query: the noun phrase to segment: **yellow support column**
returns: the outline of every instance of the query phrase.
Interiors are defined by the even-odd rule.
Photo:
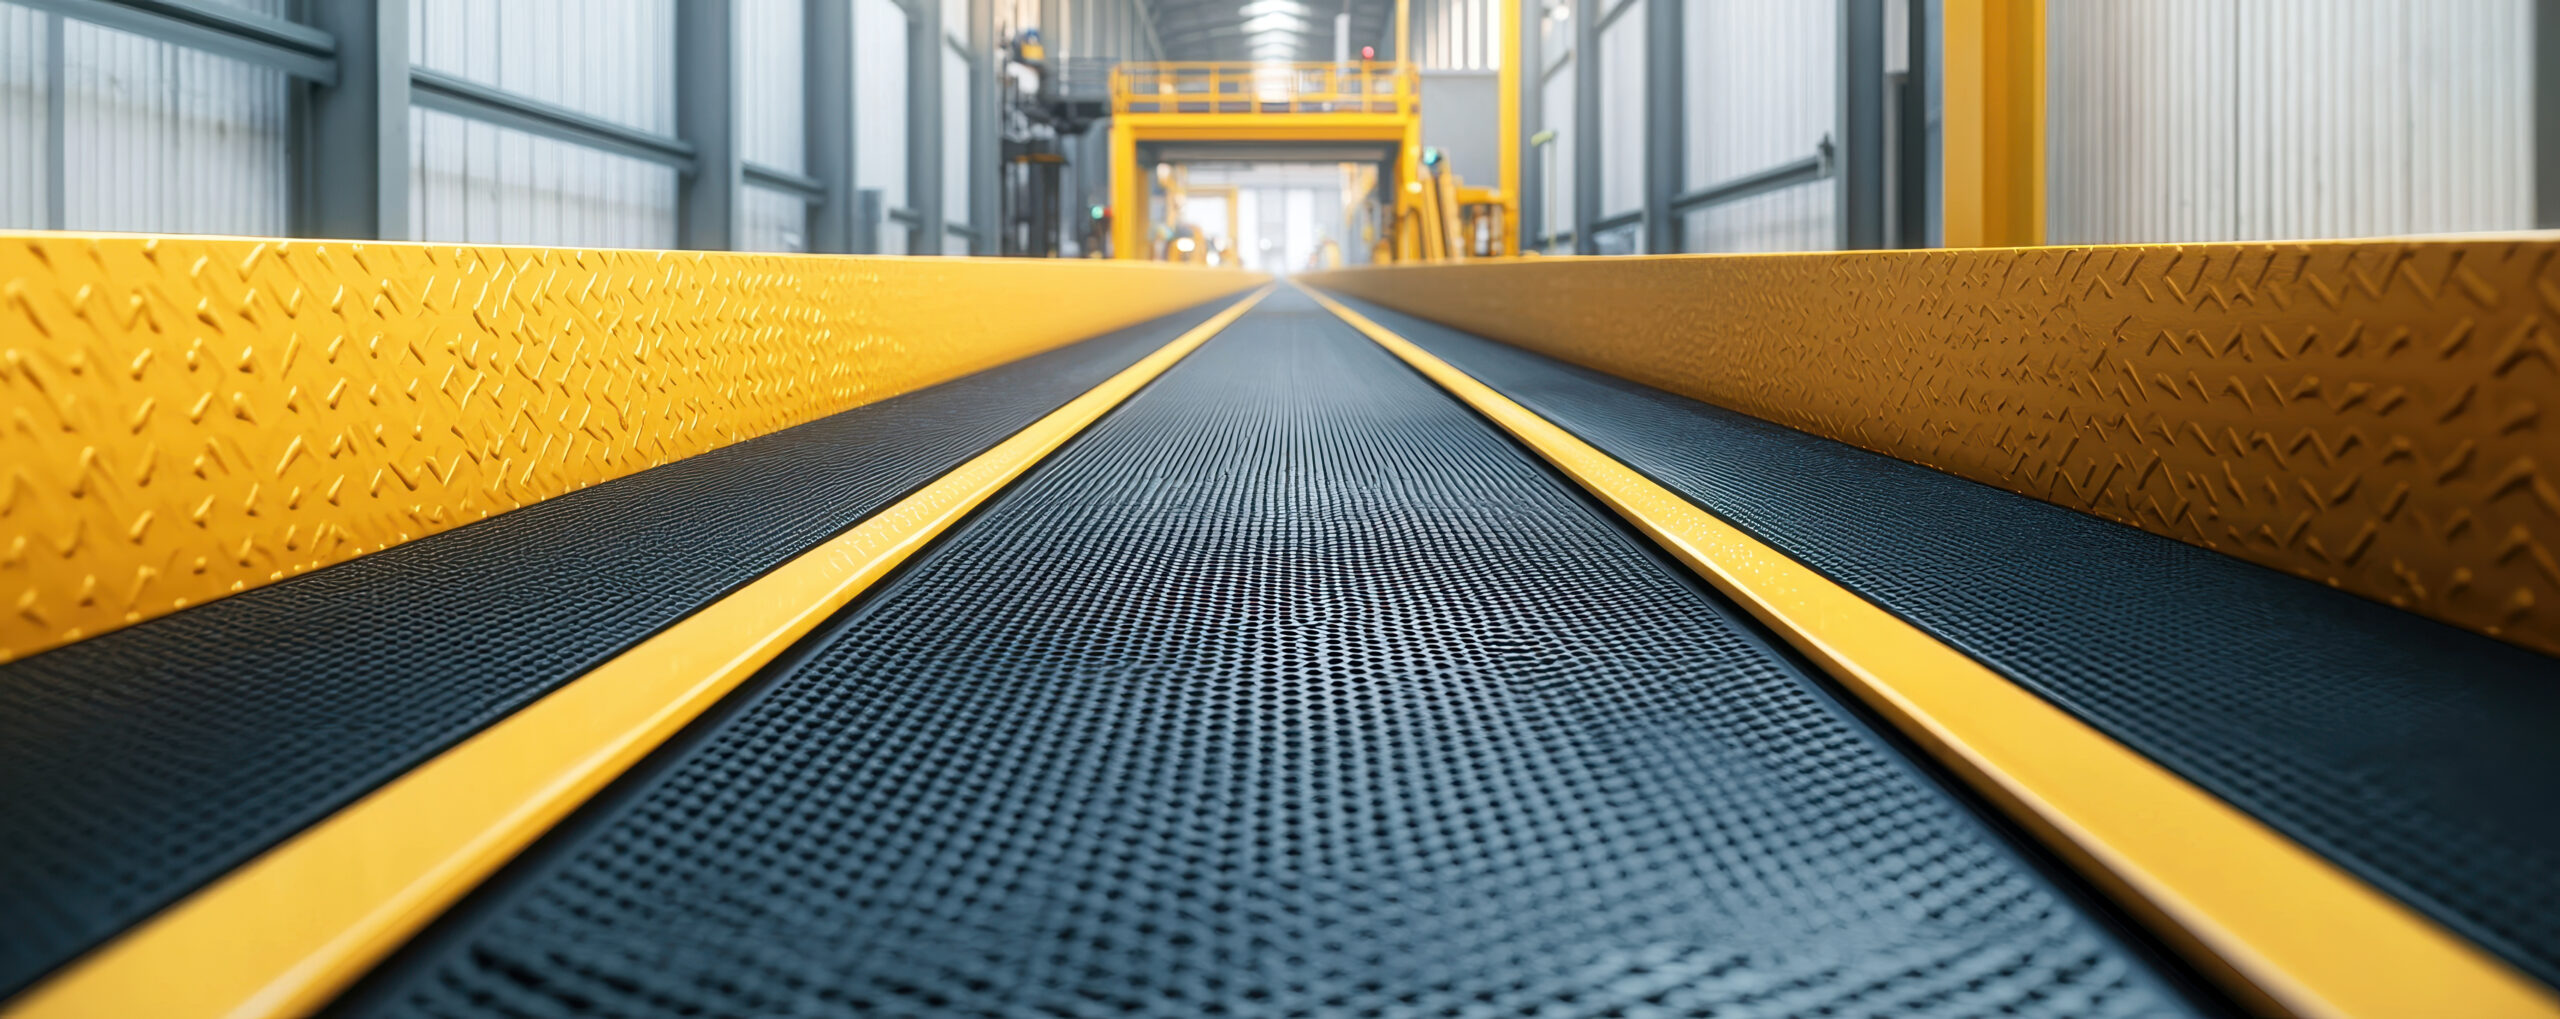
[[[1112,196],[1111,223],[1113,257],[1117,259],[1139,259],[1147,257],[1142,250],[1146,213],[1147,182],[1139,172],[1135,132],[1125,125],[1115,123],[1110,132],[1110,192]]]
[[[2001,247],[2041,245],[2045,234],[2045,0],[1946,0],[1944,23],[1944,191],[1945,243],[1950,247]]]

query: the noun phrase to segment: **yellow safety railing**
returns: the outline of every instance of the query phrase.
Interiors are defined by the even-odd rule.
[[[1300,114],[1355,113],[1412,115],[1418,111],[1418,77],[1410,65],[1397,62],[1362,61],[1340,64],[1233,61],[1122,63],[1114,68],[1111,81],[1114,114],[1184,113],[1189,114]]]

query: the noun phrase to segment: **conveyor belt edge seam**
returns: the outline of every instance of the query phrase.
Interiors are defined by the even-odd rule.
[[[1558,468],[1783,637],[2249,1004],[2290,1014],[2325,1016],[2425,1014],[2560,1015],[2560,999],[2497,959],[2315,853],[1899,618],[1673,493],[1477,380],[1310,287],[1314,299]]]
[[[1229,325],[1273,290],[1267,285],[924,488],[448,750],[73,963],[1,1009],[10,1017],[76,1016],[295,1015],[317,1008],[476,884],[771,660],[1033,466]]]

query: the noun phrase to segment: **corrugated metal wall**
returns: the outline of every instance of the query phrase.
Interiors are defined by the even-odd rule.
[[[1603,18],[1598,41],[1600,101],[1598,133],[1600,152],[1600,214],[1605,218],[1636,210],[1643,204],[1645,89],[1646,0],[1626,0]]]
[[[908,72],[907,35],[911,22],[905,10],[892,0],[855,0],[855,131],[856,187],[880,190],[883,220],[879,223],[881,252],[909,252],[907,225],[884,217],[887,210],[908,208]]]
[[[49,227],[48,191],[52,177],[48,135],[50,130],[49,102],[48,17],[25,7],[0,4],[0,227],[35,228]]]
[[[277,235],[288,228],[286,78],[272,70],[17,6],[0,4],[0,150],[0,227]],[[276,15],[282,0],[234,0],[230,5],[261,14]],[[57,181],[51,170],[58,153],[63,171]]]
[[[2532,223],[2532,0],[2151,0],[2137,4],[2082,0],[2054,0],[2048,10],[2048,238],[2057,243],[2306,238],[2521,229]]]
[[[1695,190],[1805,158],[1834,130],[1837,116],[1838,7],[1836,3],[1771,3],[1764,0],[1684,0],[1684,186]],[[1825,179],[1686,213],[1681,230],[1682,246],[1689,251],[1772,251],[1829,249],[1838,243],[1834,180]]]
[[[419,240],[666,248],[674,244],[677,177],[670,168],[420,108],[412,111],[412,231]],[[541,3],[501,3],[496,0],[412,0],[411,59],[417,64],[662,135],[674,132],[674,21],[672,0],[547,0]]]
[[[801,0],[735,0],[740,93],[739,134],[743,160],[796,173],[806,170],[806,107],[804,21],[805,9]],[[773,191],[750,183],[744,186],[741,198],[740,245],[746,250],[807,251],[807,204],[798,194]]]
[[[1415,63],[1428,70],[1494,70],[1499,68],[1500,41],[1491,24],[1496,0],[1410,0]],[[1322,45],[1330,47],[1330,23],[1321,32]]]

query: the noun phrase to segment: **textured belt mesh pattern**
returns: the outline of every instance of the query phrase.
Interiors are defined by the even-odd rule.
[[[1570,365],[1364,304],[1377,320],[1717,514],[2000,671],[2552,983],[2560,984],[2560,665],[2548,657],[2214,552]]]
[[[1223,302],[693,457],[0,667],[0,917],[0,994],[5,994],[435,753],[956,466],[1211,316]]]
[[[1283,294],[1237,324],[1016,486],[902,577],[816,636],[470,900],[339,1007],[368,1015],[1606,1015],[2154,1015],[2188,1010],[2138,956],[1747,628],[1543,466],[1303,298]]]

